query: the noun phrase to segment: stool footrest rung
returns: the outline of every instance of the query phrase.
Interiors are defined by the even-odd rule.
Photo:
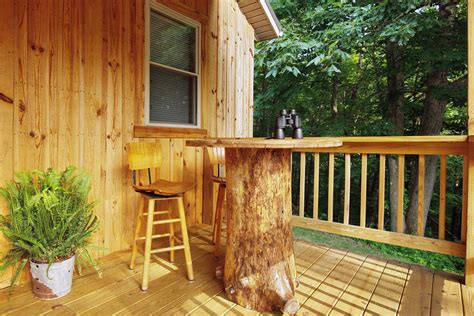
[[[171,212],[169,211],[157,211],[152,214],[154,215],[161,215],[168,214]],[[143,216],[147,216],[148,214],[148,212],[144,212],[143,215]]]
[[[181,250],[185,248],[185,246],[183,245],[178,245],[180,246],[176,246],[163,248],[151,250],[152,255],[153,254],[157,253],[166,252],[173,250]]]
[[[160,238],[169,237],[172,235],[169,233],[163,233],[165,234],[160,234],[152,235],[152,239]],[[143,241],[141,240],[146,240],[146,237],[144,236],[140,237],[136,240]]]
[[[154,220],[153,225],[167,224],[179,222],[182,221],[178,218],[174,218],[172,219],[167,219],[155,221]]]

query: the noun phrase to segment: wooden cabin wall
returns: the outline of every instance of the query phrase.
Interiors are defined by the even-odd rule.
[[[201,79],[202,128],[206,129],[208,137],[253,137],[253,72],[254,30],[240,10],[235,0],[221,0],[209,1],[207,7],[203,5],[204,1],[192,0],[155,0],[191,18],[200,21],[202,26]],[[160,142],[167,157],[161,171],[160,176],[165,179],[195,181],[197,185],[195,190],[185,195],[185,205],[188,210],[188,222],[195,223],[212,223],[216,202],[216,189],[210,180],[210,176],[213,171],[209,164],[207,152],[201,148],[197,149],[186,147],[184,138],[166,138],[157,131],[157,138],[147,140]]]
[[[209,70],[208,96],[209,100],[203,100],[203,104],[209,104],[207,119],[208,136],[213,137],[253,137],[253,89],[254,41],[255,35],[254,30],[240,10],[235,0],[212,1],[210,9],[210,30],[207,34],[211,43],[208,51],[210,63]],[[204,155],[203,160],[204,164],[203,205],[202,217],[204,223],[211,223],[214,217],[217,193],[210,180],[210,176],[213,171],[209,166],[208,155]]]
[[[94,254],[99,257],[108,253],[129,248],[135,219],[137,194],[131,190],[131,175],[127,168],[125,145],[134,140],[133,126],[144,124],[144,0],[106,0],[102,1],[46,0],[0,0],[0,113],[0,185],[13,178],[15,172],[34,169],[59,168],[74,165],[88,172],[93,179],[92,197],[100,202],[96,209],[101,225],[94,242],[103,248]],[[252,136],[253,58],[254,33],[234,0],[214,0],[205,5],[200,0],[160,0],[163,4],[202,22],[202,128],[207,129],[209,136]],[[157,129],[156,136],[142,140],[161,142],[163,150],[163,165],[159,173],[164,179],[196,181],[196,189],[185,197],[188,225],[211,221],[213,212],[212,185],[208,178],[211,171],[206,153],[203,149],[186,148],[184,138],[168,138]],[[7,250],[7,242],[0,238],[0,253]],[[5,284],[11,273],[0,276],[0,287]],[[6,213],[5,204],[0,201],[0,212]]]

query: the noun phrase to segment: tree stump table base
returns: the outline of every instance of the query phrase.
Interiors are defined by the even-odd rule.
[[[225,290],[229,299],[244,307],[261,312],[280,311],[293,314],[299,310],[299,304],[295,297],[296,270],[291,229],[292,208],[291,201],[291,150],[341,146],[342,142],[338,138],[302,139],[278,139],[250,138],[246,139],[232,138],[213,139],[206,138],[185,141],[188,146],[225,147],[227,189],[227,243],[223,277]],[[218,268],[216,275],[221,277],[222,271]]]
[[[229,299],[247,308],[261,312],[270,311],[280,311],[286,308],[293,310],[298,304],[294,297],[296,274],[295,261],[293,251],[291,224],[292,209],[291,204],[291,149],[226,148],[227,208],[227,243],[224,276],[225,290]]]

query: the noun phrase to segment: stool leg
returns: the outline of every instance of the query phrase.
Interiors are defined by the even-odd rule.
[[[143,271],[142,290],[145,291],[148,289],[148,281],[149,269],[151,253],[152,240],[153,226],[154,213],[155,205],[155,200],[149,198],[148,205],[147,224],[146,229],[145,252],[144,264]]]
[[[140,196],[139,200],[139,204],[137,213],[135,232],[133,241],[131,259],[129,267],[132,271],[134,269],[136,256],[138,248],[138,240],[140,232],[142,217],[145,199],[145,197],[144,196]]]
[[[220,210],[218,206],[219,204],[219,196],[218,194],[218,199],[216,203],[216,210],[214,218],[213,229],[213,237],[212,241],[214,245],[216,244],[218,228],[218,220],[220,217]],[[219,187],[220,189],[220,184]]]
[[[174,247],[174,223],[170,223],[169,226],[169,231],[170,235],[169,239],[170,247]],[[175,257],[175,252],[173,248],[171,251],[170,249],[170,262],[172,262],[173,264]],[[168,218],[171,219],[171,217],[172,219],[171,212],[168,214]]]
[[[181,230],[184,247],[185,258],[188,278],[190,281],[194,280],[194,276],[193,271],[191,254],[188,236],[187,229],[185,212],[184,208],[183,197],[179,196],[177,199],[178,208],[180,220]]]
[[[215,256],[219,256],[219,248],[221,235],[222,227],[222,212],[224,204],[225,194],[226,187],[222,184],[219,184],[218,194],[217,201],[216,222],[216,226],[217,226],[216,230],[217,234],[216,233],[215,250]]]

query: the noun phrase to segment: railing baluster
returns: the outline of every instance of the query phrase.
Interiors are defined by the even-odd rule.
[[[439,221],[438,238],[444,241],[445,237],[445,227],[446,205],[446,155],[441,155],[440,166],[440,191],[439,196],[440,194],[439,203]]]
[[[404,179],[405,159],[405,155],[399,155],[398,162],[398,172],[397,205],[397,232],[402,233],[403,233],[404,206]]]
[[[300,155],[300,176],[299,205],[299,216],[304,217],[305,205],[305,172],[306,158],[306,154],[302,152]]]
[[[319,206],[319,178],[320,158],[319,153],[315,153],[313,156],[314,156],[314,177],[313,198],[313,217],[314,219],[318,219]]]
[[[350,154],[346,153],[345,156],[345,180],[344,201],[344,224],[349,224],[350,201],[350,189],[351,167],[351,158]]]
[[[366,224],[366,209],[367,187],[367,154],[362,154],[361,167],[361,182],[360,213],[360,226],[365,228]]]
[[[300,227],[305,227],[317,230],[351,237],[362,238],[388,244],[469,258],[473,257],[466,249],[469,245],[469,230],[472,226],[468,221],[470,208],[468,202],[470,198],[469,190],[474,191],[469,184],[469,144],[465,137],[437,137],[412,137],[373,139],[361,138],[348,138],[343,146],[336,149],[317,148],[305,150],[312,155],[314,160],[313,179],[313,213],[312,218],[304,218],[305,206],[305,172],[306,158],[304,153],[300,156],[301,161],[299,198],[300,208],[298,216],[293,216],[293,225]],[[446,222],[447,218],[447,197],[448,193],[447,180],[447,160],[450,155],[464,157],[462,192],[462,213],[458,220],[461,227],[460,240],[450,241],[446,240],[449,229]],[[427,156],[440,155],[439,215],[438,236],[425,236],[425,187]],[[405,196],[407,176],[412,174],[406,174],[407,155],[416,155],[415,161],[417,174],[415,191],[417,202],[415,219],[417,222],[416,235],[405,234]],[[397,205],[395,212],[397,217],[393,233],[384,229],[385,220],[387,163],[387,155],[395,155],[397,159],[398,172],[397,179],[393,184],[397,189],[396,199]],[[376,212],[378,217],[375,223],[367,223],[369,154],[379,159],[378,192],[377,208]],[[360,182],[360,226],[350,222],[351,202],[351,185],[358,185],[351,182],[352,168],[351,155],[361,155]],[[344,194],[342,223],[334,222],[335,164],[336,155],[344,155]],[[326,198],[320,195],[321,154],[328,154],[327,211],[327,221],[319,221],[319,198]],[[367,225],[373,226],[378,225],[376,229],[366,228]],[[453,193],[460,195],[459,191]],[[406,148],[405,143],[410,144]]]
[[[333,198],[334,192],[333,194],[334,188],[334,153],[329,153],[329,166],[328,171],[329,175],[328,176],[328,220],[329,222],[333,222]]]
[[[461,240],[462,242],[466,242],[467,227],[467,208],[468,186],[468,157],[464,155],[463,160],[463,173],[462,194],[462,205],[461,226]]]
[[[384,206],[385,200],[385,165],[386,163],[385,154],[380,154],[379,175],[379,190],[378,211],[378,229],[383,230],[384,228],[384,212],[385,204]]]
[[[419,157],[418,174],[418,214],[417,229],[417,233],[420,237],[424,235],[423,218],[424,220],[424,192],[425,170],[425,155],[420,155]]]

